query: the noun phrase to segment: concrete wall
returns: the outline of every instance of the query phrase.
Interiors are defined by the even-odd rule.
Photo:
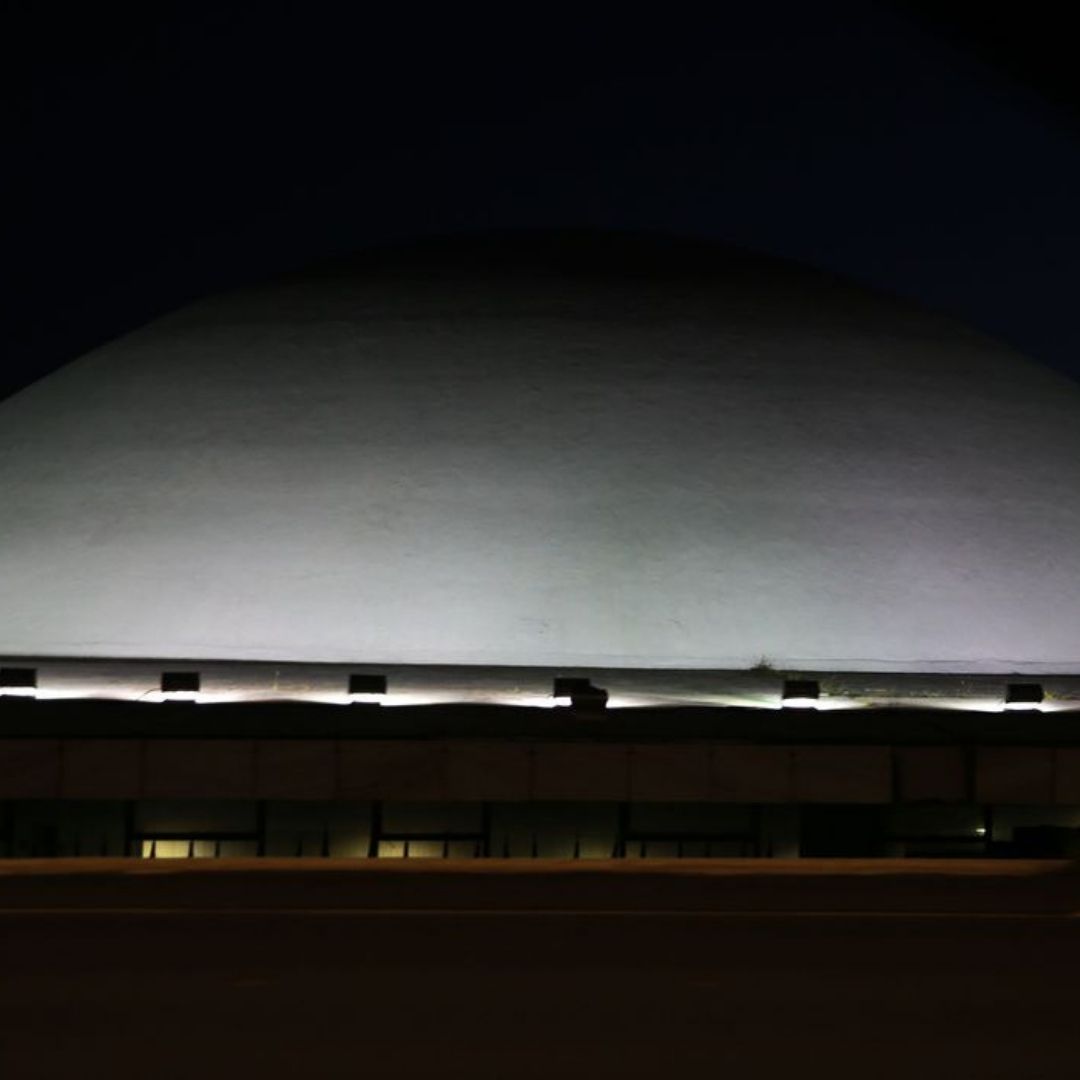
[[[998,804],[1080,804],[1080,748],[1019,747],[762,746],[696,742],[662,743],[478,740],[10,739],[0,741],[0,799],[209,799],[460,801],[705,801],[766,804],[801,803],[972,802]]]

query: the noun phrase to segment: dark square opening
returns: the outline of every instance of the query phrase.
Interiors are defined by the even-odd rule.
[[[800,699],[817,700],[820,695],[820,687],[817,680],[785,680],[782,697],[784,701]]]
[[[161,673],[161,691],[165,693],[186,692],[198,692],[200,688],[200,674],[196,672],[184,672],[173,671]]]
[[[383,695],[387,694],[387,679],[385,675],[362,674],[350,674],[348,684],[348,694],[362,694]]]
[[[1041,704],[1044,699],[1044,692],[1041,684],[1029,683],[1013,683],[1008,685],[1005,700],[1007,704]]]
[[[553,684],[553,696],[557,698],[564,698],[569,697],[573,706],[583,706],[602,707],[606,705],[608,697],[606,690],[593,686],[589,678],[573,677],[555,677]]]
[[[32,689],[37,687],[37,669],[26,667],[5,667],[0,669],[0,688],[7,689]]]

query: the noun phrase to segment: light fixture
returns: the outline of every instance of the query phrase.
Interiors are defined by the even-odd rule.
[[[568,706],[577,709],[603,709],[607,706],[608,695],[606,690],[593,686],[589,678],[571,677],[556,677],[553,683],[553,697],[556,705]]]
[[[791,679],[784,682],[782,697],[782,706],[788,708],[816,708],[819,702],[820,692],[819,683],[815,680],[797,680]]]
[[[10,696],[37,697],[37,668],[24,668],[6,667],[0,669],[0,696]]]
[[[173,702],[193,702],[197,700],[200,691],[201,681],[199,672],[181,671],[167,671],[162,673],[160,684],[161,695],[163,700]]]
[[[363,704],[381,704],[381,699],[387,695],[387,676],[354,673],[349,675],[348,686],[348,696],[350,703]]]
[[[1033,683],[1012,683],[1007,686],[1004,704],[1004,708],[1008,710],[1039,710],[1044,700],[1044,693],[1041,684]]]

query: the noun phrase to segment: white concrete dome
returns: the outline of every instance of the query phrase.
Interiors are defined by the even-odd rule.
[[[738,668],[765,661],[781,669],[1080,672],[1080,387],[974,332],[827,277],[693,243],[568,237],[446,243],[360,259],[203,301],[100,348],[0,405],[0,655],[223,658],[414,664]]]

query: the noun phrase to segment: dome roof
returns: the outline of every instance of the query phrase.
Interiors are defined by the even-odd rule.
[[[767,663],[786,669],[1080,672],[1080,387],[965,328],[823,275],[698,243],[581,235],[437,243],[371,254],[200,302],[100,348],[0,405],[0,655],[226,658],[380,663],[725,668]]]

